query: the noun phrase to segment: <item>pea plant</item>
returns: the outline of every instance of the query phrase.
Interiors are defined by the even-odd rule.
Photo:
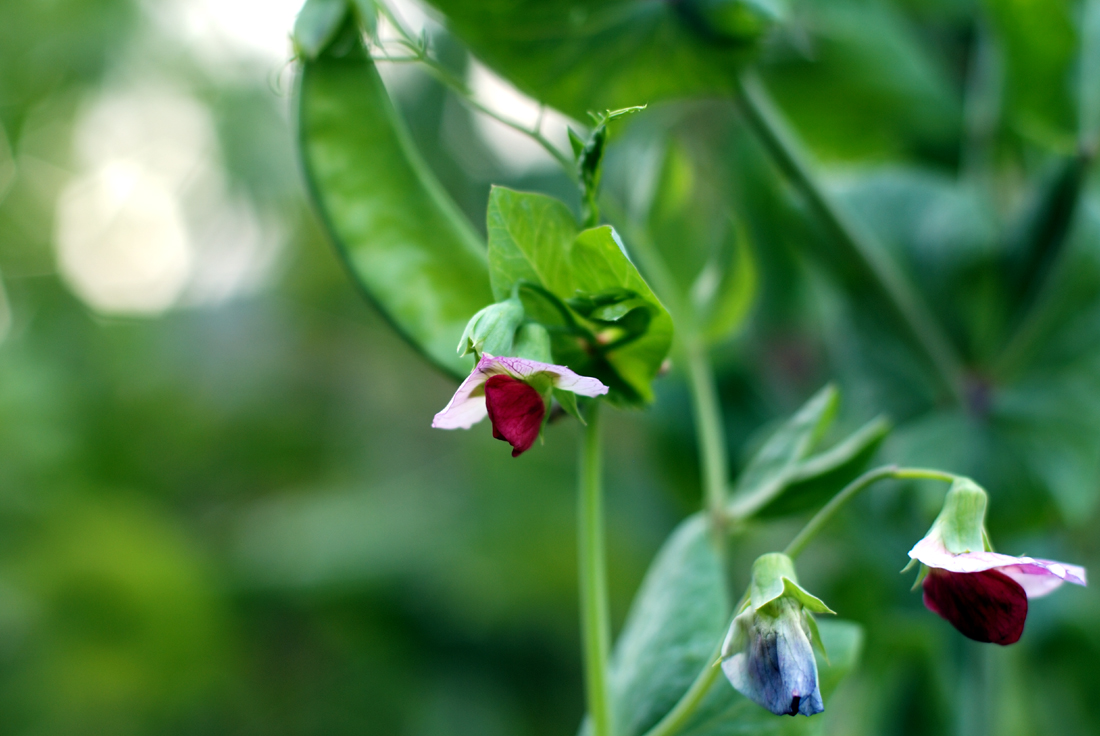
[[[714,347],[744,327],[753,301],[754,252],[767,248],[760,212],[780,202],[748,176],[715,233],[695,227],[689,212],[715,198],[678,192],[675,154],[647,175],[646,122],[663,99],[703,95],[732,101],[739,121],[798,197],[798,213],[806,241],[827,242],[825,274],[849,291],[858,311],[873,315],[919,373],[927,404],[985,413],[994,382],[974,365],[1016,366],[1044,327],[1032,313],[1058,260],[1096,141],[1095,90],[1085,96],[1080,150],[1066,158],[1036,197],[1016,248],[960,275],[995,294],[982,322],[944,324],[941,305],[932,305],[826,187],[751,65],[771,32],[784,22],[782,6],[771,0],[685,0],[681,2],[433,2],[447,25],[476,55],[545,105],[574,116],[566,151],[540,130],[503,118],[474,98],[458,68],[382,0],[308,0],[293,31],[297,54],[297,124],[304,175],[314,204],[352,277],[403,337],[459,384],[452,398],[430,421],[436,429],[482,431],[507,444],[513,457],[541,451],[539,443],[561,441],[548,427],[561,420],[583,425],[577,477],[580,613],[587,712],[581,731],[596,736],[654,736],[805,732],[859,656],[861,629],[802,585],[795,563],[850,499],[883,479],[940,482],[946,492],[940,513],[908,552],[926,608],[975,641],[1010,646],[1022,637],[1030,603],[1066,583],[1087,584],[1081,566],[996,552],[985,525],[989,494],[964,473],[892,464],[866,469],[892,425],[880,416],[826,448],[822,441],[838,409],[838,390],[829,384],[772,432],[732,480],[723,413],[711,358]],[[616,642],[609,622],[605,526],[601,432],[601,412],[646,409],[669,366],[682,373],[689,389],[698,451],[701,509],[676,527],[653,561]],[[497,117],[541,146],[576,186],[575,206],[546,194],[495,186],[489,192],[484,243],[422,159],[378,72],[378,64],[417,64],[478,112]],[[786,546],[756,558],[746,591],[730,591],[730,535],[758,519],[800,518],[814,512]],[[615,186],[602,186],[610,141],[629,125],[638,155],[619,158]],[[988,347],[987,333],[1006,337],[999,352]]]

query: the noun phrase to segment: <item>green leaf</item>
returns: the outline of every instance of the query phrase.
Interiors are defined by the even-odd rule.
[[[465,377],[473,363],[454,354],[468,319],[493,300],[488,280],[485,253],[478,238],[418,155],[357,35],[345,25],[346,31],[315,60],[303,63],[297,95],[298,123],[302,161],[312,197],[328,231],[356,281],[401,334],[440,367],[457,377]]]
[[[1012,316],[1017,324],[1026,317],[1045,287],[1063,252],[1082,192],[1090,162],[1086,155],[1073,155],[1058,161],[1040,180],[1009,235],[1009,299],[1014,308]]]
[[[759,67],[767,86],[812,150],[825,159],[902,159],[911,157],[914,150],[928,151],[957,150],[962,117],[955,74],[922,35],[911,15],[897,3],[856,0],[831,0],[827,2],[799,3],[799,26],[813,50],[811,58],[797,53],[778,56]]]
[[[1080,54],[1078,116],[1080,141],[1086,146],[1096,146],[1100,141],[1100,0],[1085,0],[1081,12],[1081,50]]]
[[[709,539],[706,518],[697,513],[680,524],[658,552],[636,596],[611,659],[609,680],[616,711],[617,732],[622,736],[637,736],[651,727],[672,708],[713,654],[728,624],[729,602],[720,561]]]
[[[790,419],[775,431],[742,472],[735,486],[728,509],[735,518],[748,518],[779,494],[797,473],[800,461],[807,457],[833,420],[838,406],[839,394],[835,386],[829,385],[818,392]]]
[[[720,342],[738,329],[748,314],[755,296],[757,278],[756,267],[747,231],[739,221],[731,221],[730,229],[717,258],[713,258],[699,275],[692,287],[692,301],[700,323],[699,328],[704,340],[711,344]]]
[[[1057,149],[1072,146],[1074,138],[1074,105],[1070,80],[1074,65],[1077,42],[1074,18],[1075,4],[1063,1],[1037,0],[990,0],[986,7],[1003,55],[1005,68],[1004,93],[1007,121],[1018,134]]]
[[[370,38],[373,39],[377,37],[378,11],[374,0],[352,0],[352,5],[355,10],[359,20],[360,25]]]
[[[632,264],[612,228],[604,226],[579,232],[570,210],[560,201],[543,195],[519,192],[495,186],[490,195],[488,216],[490,277],[494,294],[503,299],[518,286],[529,284],[551,293],[557,311],[565,310],[567,320],[552,334],[555,360],[582,374],[598,377],[611,387],[611,399],[626,403],[648,402],[652,397],[652,383],[670,347],[672,336],[671,318]],[[594,338],[585,346],[579,345],[572,324],[578,324]],[[537,310],[530,308],[527,313],[536,319]],[[553,309],[545,319],[554,319]],[[607,308],[622,304],[622,309]]]
[[[293,41],[299,56],[311,60],[315,59],[334,38],[339,30],[348,12],[348,6],[345,0],[307,0],[296,18],[293,31]]]
[[[721,678],[712,688],[699,709],[680,732],[678,736],[759,736],[763,735],[790,736],[820,733],[824,720],[820,717],[797,717],[793,718],[776,716],[738,693],[725,679]],[[821,693],[828,713],[829,700],[843,679],[858,663],[863,641],[862,627],[849,621],[827,619],[816,622],[823,650],[830,652],[827,660],[822,652],[816,653]]]
[[[800,462],[789,477],[784,491],[760,509],[756,514],[760,519],[788,515],[821,505],[859,475],[865,469],[892,427],[891,423],[883,417],[877,417],[837,444]]]
[[[735,74],[757,54],[757,38],[768,20],[738,36],[722,26],[718,13],[699,12],[710,4],[752,11],[760,6],[733,0],[722,2],[637,2],[633,0],[497,0],[487,3],[470,3],[463,0],[431,0],[446,17],[448,26],[481,58],[534,97],[580,119],[590,110],[610,110],[668,98],[730,92]]]

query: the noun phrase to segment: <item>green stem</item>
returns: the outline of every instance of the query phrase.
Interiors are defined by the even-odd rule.
[[[699,450],[699,462],[703,485],[703,497],[715,530],[720,533],[726,522],[725,505],[729,475],[729,465],[720,402],[706,344],[700,335],[695,316],[662,257],[643,228],[634,225],[631,220],[613,201],[605,200],[604,207],[612,216],[613,221],[621,223],[632,247],[632,251],[647,279],[672,316],[675,326],[675,349],[678,360],[685,366],[693,407],[693,417]],[[720,534],[714,537],[720,541]]]
[[[718,393],[706,346],[696,334],[692,333],[681,336],[689,386],[693,403],[695,428],[697,437],[700,467],[702,474],[704,496],[714,529],[719,538],[723,531],[729,472],[724,430]]]
[[[864,231],[856,226],[832,199],[815,176],[807,156],[760,83],[753,76],[737,79],[738,96],[747,119],[777,164],[801,192],[833,238],[843,250],[847,261],[856,266],[867,281],[872,284],[906,329],[913,343],[925,356],[936,373],[944,389],[956,403],[962,403],[961,382],[961,363],[949,341],[929,310],[902,275]]]
[[[873,469],[853,481],[834,496],[806,525],[788,545],[783,552],[793,559],[801,553],[812,539],[837,512],[858,493],[882,479],[928,479],[953,482],[957,476],[942,471],[918,468],[900,468],[892,465]],[[721,640],[714,654],[710,657],[690,687],[671,710],[652,728],[643,736],[672,736],[680,730],[705,697],[709,689],[718,678],[720,668],[717,663],[721,645]],[[747,591],[733,611],[736,616],[748,599]]]
[[[878,481],[886,478],[901,479],[929,479],[953,482],[957,476],[936,470],[913,468],[899,468],[895,466],[885,466],[867,472],[850,483],[833,497],[829,502],[818,511],[787,546],[783,553],[793,559],[797,557],[814,537],[836,514],[846,503],[863,490]]]
[[[612,717],[607,675],[610,644],[610,630],[607,594],[601,478],[602,474],[601,442],[599,432],[599,401],[591,403],[581,450],[578,515],[578,541],[581,617],[587,699],[588,709],[593,727],[593,736],[612,736]]]
[[[644,734],[644,736],[671,736],[679,731],[683,727],[705,697],[721,672],[718,660],[720,653],[721,642],[690,687],[672,709],[657,724]]]

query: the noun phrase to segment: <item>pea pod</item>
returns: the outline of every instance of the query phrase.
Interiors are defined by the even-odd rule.
[[[297,93],[298,133],[301,158],[310,195],[327,230],[355,280],[397,330],[434,363],[457,378],[469,373],[472,358],[458,358],[455,348],[470,317],[492,301],[484,245],[419,156],[358,34],[349,24],[326,49],[301,65]]]

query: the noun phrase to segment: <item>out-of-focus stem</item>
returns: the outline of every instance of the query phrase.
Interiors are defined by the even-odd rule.
[[[928,360],[946,393],[957,403],[963,403],[961,363],[946,336],[927,307],[893,264],[870,242],[867,234],[853,223],[831,198],[816,177],[806,155],[762,86],[754,77],[746,76],[737,80],[738,96],[747,119],[777,164],[800,191],[850,261],[873,286],[905,327],[912,342]]]
[[[685,361],[689,388],[693,402],[695,427],[699,449],[699,460],[705,500],[717,538],[722,539],[729,473],[724,431],[719,397],[706,346],[696,333],[681,335],[682,353]]]
[[[602,450],[599,429],[599,401],[593,401],[590,408],[581,449],[578,503],[578,548],[582,634],[588,711],[592,722],[594,736],[613,736],[611,705],[608,689],[608,655],[610,647],[610,633],[604,537],[602,485]]]

